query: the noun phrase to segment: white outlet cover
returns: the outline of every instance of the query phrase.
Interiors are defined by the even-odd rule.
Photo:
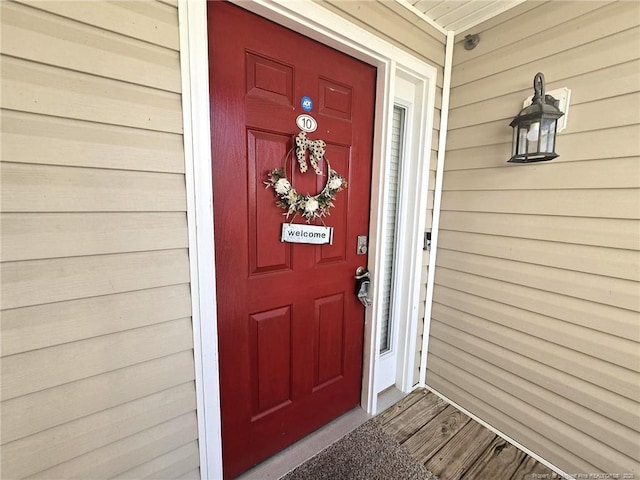
[[[557,127],[557,132],[560,133],[566,128],[569,110],[571,91],[569,88],[565,87],[563,88],[557,89],[550,91],[544,93],[552,96],[559,101],[558,109],[565,114],[558,120]],[[530,105],[534,95],[530,95],[523,103],[523,108],[524,108]]]

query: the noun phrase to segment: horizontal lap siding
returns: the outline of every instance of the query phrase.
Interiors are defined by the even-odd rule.
[[[429,233],[432,226],[436,163],[442,99],[442,88],[445,54],[446,36],[429,25],[405,7],[395,2],[377,0],[373,1],[333,0],[322,1],[316,0],[323,6],[354,23],[408,52],[437,69],[436,93],[433,131],[429,165],[428,203],[425,207],[427,211],[425,228]],[[428,270],[428,255],[424,254],[422,262],[422,281],[418,331],[422,333],[424,325],[424,303],[426,296],[426,285]],[[422,338],[418,334],[415,362],[414,383],[418,383]]]
[[[2,89],[1,228],[2,232],[1,405],[2,478],[174,478],[199,476],[185,190],[177,4],[173,2],[19,2],[2,2]]]
[[[476,50],[464,51],[461,34],[455,48],[435,290],[426,383],[568,473],[640,473],[640,144],[640,4],[633,2],[527,2],[473,29],[482,38]],[[572,92],[567,129],[558,135],[557,150],[561,157],[547,163],[509,166],[511,131],[508,125],[532,91],[532,78],[538,70],[546,74],[547,91],[567,86]]]

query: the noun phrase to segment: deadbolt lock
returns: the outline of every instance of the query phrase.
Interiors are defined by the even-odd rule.
[[[357,238],[357,255],[366,255],[368,248],[367,249],[368,237],[365,235],[359,235]]]

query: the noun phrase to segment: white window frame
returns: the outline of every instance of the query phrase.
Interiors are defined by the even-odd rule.
[[[376,372],[376,391],[380,392],[392,386],[405,393],[409,393],[418,382],[414,378],[414,368],[420,297],[420,290],[425,287],[420,280],[422,272],[421,261],[424,236],[427,193],[428,187],[424,185],[424,174],[428,175],[429,163],[424,161],[424,118],[427,106],[424,100],[427,94],[425,82],[397,67],[395,77],[393,107],[397,105],[405,110],[404,135],[402,141],[400,184],[397,201],[396,230],[394,260],[394,267],[391,296],[390,324],[391,350],[381,354]]]
[[[413,139],[417,148],[415,206],[409,218],[401,218],[400,222],[412,222],[411,236],[416,240],[407,254],[411,265],[402,269],[408,283],[410,322],[404,333],[406,348],[402,355],[403,391],[411,390],[417,333],[418,299],[421,286],[421,241],[425,226],[427,205],[428,175],[434,115],[437,69],[310,0],[236,0],[238,5],[259,15],[377,67],[376,92],[368,266],[373,278],[372,286],[373,306],[366,310],[365,322],[361,406],[369,413],[376,412],[378,391],[375,384],[375,374],[379,359],[379,330],[381,282],[376,282],[376,272],[380,270],[383,259],[385,200],[384,176],[390,151],[390,133],[396,77],[410,78],[420,88],[419,138]],[[220,417],[220,396],[218,378],[217,327],[213,216],[213,204],[209,108],[207,16],[205,0],[179,0],[186,187],[191,274],[195,369],[201,477],[222,478],[222,447]]]

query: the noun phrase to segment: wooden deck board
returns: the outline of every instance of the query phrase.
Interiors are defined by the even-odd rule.
[[[485,450],[474,464],[463,475],[462,480],[494,480],[498,478],[510,479],[519,467],[524,459],[527,455],[523,452],[500,437],[496,435],[490,446]]]
[[[424,389],[420,389],[406,396],[398,402],[385,410],[374,418],[382,425],[387,424],[414,404],[422,399],[427,397],[429,392]]]
[[[547,467],[530,456],[526,456],[526,457],[513,475],[510,480],[531,480],[534,478],[552,478],[552,471]],[[544,475],[544,477],[540,477],[537,475]]]
[[[534,475],[545,474],[550,478],[553,472],[547,467],[473,420],[426,389],[418,389],[376,417],[384,430],[405,446],[411,455],[422,463],[441,480],[533,480]]]
[[[470,421],[469,417],[451,406],[447,406],[444,410],[437,415],[434,419],[407,440],[404,445],[411,453],[425,463],[431,459],[433,455],[437,452],[454,436]],[[395,438],[401,443],[401,439]]]
[[[465,425],[462,429],[428,461],[424,464],[429,470],[441,479],[458,480],[464,475],[465,471],[469,469],[489,446],[496,435],[478,423],[472,420]]]
[[[387,432],[391,434],[399,443],[403,443],[422,428],[447,407],[447,403],[435,395],[431,395],[423,398],[406,409],[402,416],[406,421],[398,422],[392,422],[387,425]]]

